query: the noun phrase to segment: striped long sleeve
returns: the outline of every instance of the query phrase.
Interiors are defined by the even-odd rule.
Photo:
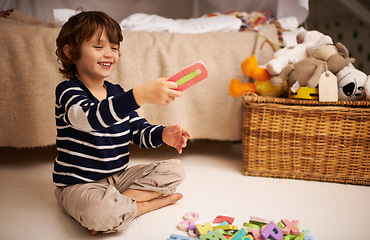
[[[107,98],[101,101],[97,100],[83,83],[76,78],[72,78],[71,80],[60,83],[56,89],[56,96],[55,115],[57,130],[56,144],[58,153],[54,163],[53,180],[56,186],[61,187],[73,184],[91,182],[105,178],[127,168],[129,160],[129,141],[143,148],[152,148],[157,147],[163,144],[162,137],[163,126],[157,125],[151,125],[146,119],[139,117],[135,110],[139,107],[136,102],[133,95],[132,90],[126,92],[118,85],[112,84],[106,81],[105,85],[107,89]]]

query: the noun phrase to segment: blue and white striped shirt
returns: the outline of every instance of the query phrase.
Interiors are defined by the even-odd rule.
[[[157,147],[163,144],[162,138],[163,126],[150,124],[143,118],[139,117],[135,110],[139,108],[134,98],[132,90],[126,92],[118,85],[105,81],[107,93],[107,98],[101,101],[95,98],[85,85],[75,77],[59,84],[56,88],[56,99],[55,114],[57,130],[56,144],[58,153],[54,163],[53,180],[55,185],[59,187],[80,183],[94,182],[112,175],[127,168],[129,160],[129,143],[130,141],[142,148],[152,148]]]

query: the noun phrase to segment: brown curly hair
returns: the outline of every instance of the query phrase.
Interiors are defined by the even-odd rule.
[[[118,45],[119,46],[123,39],[120,25],[113,19],[103,12],[97,11],[89,11],[85,12],[83,11],[71,17],[63,26],[56,40],[57,49],[55,53],[63,66],[59,70],[65,77],[70,78],[77,75],[77,69],[74,63],[76,60],[80,59],[81,55],[80,51],[83,41],[91,39],[96,31],[100,31],[100,37],[104,29],[106,31],[110,42]],[[69,52],[70,58],[67,57],[63,50],[64,45],[68,45],[71,47],[71,51]]]

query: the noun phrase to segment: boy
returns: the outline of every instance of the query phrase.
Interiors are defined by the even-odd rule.
[[[63,26],[56,41],[57,45],[56,54],[64,67],[59,70],[68,80],[61,83],[56,87],[56,105],[55,109],[57,130],[57,138],[56,142],[58,154],[54,164],[53,179],[56,186],[55,195],[61,208],[84,226],[91,235],[101,232],[121,231],[137,216],[176,202],[182,198],[181,193],[175,193],[176,188],[184,179],[184,170],[180,160],[168,160],[145,165],[128,167],[129,157],[129,141],[143,148],[155,148],[164,143],[175,148],[181,154],[191,133],[177,125],[164,127],[150,124],[143,118],[139,117],[135,110],[145,103],[165,105],[177,97],[181,97],[182,93],[175,90],[178,84],[163,78],[159,78],[126,92],[118,85],[105,81],[110,75],[119,60],[119,47],[123,38],[119,24],[103,12],[91,12],[82,12],[70,18]]]

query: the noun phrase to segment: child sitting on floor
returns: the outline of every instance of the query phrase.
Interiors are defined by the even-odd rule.
[[[111,74],[119,59],[119,47],[123,38],[119,24],[103,12],[83,12],[71,17],[63,26],[56,41],[57,45],[56,55],[63,66],[59,71],[69,79],[56,86],[56,100],[55,113],[57,132],[56,142],[58,154],[54,162],[53,180],[56,186],[55,194],[59,206],[86,228],[89,234],[94,235],[98,232],[107,232],[122,231],[137,216],[176,202],[182,198],[181,193],[175,193],[176,188],[184,178],[184,169],[180,160],[167,160],[145,165],[129,166],[129,141],[143,148],[156,148],[164,143],[175,148],[181,153],[191,135],[188,131],[177,125],[164,127],[159,125],[151,125],[143,118],[139,117],[135,110],[145,103],[165,105],[176,98],[182,96],[182,92],[176,90],[177,83],[169,81],[165,78],[159,78],[126,92],[118,85],[104,80]]]

